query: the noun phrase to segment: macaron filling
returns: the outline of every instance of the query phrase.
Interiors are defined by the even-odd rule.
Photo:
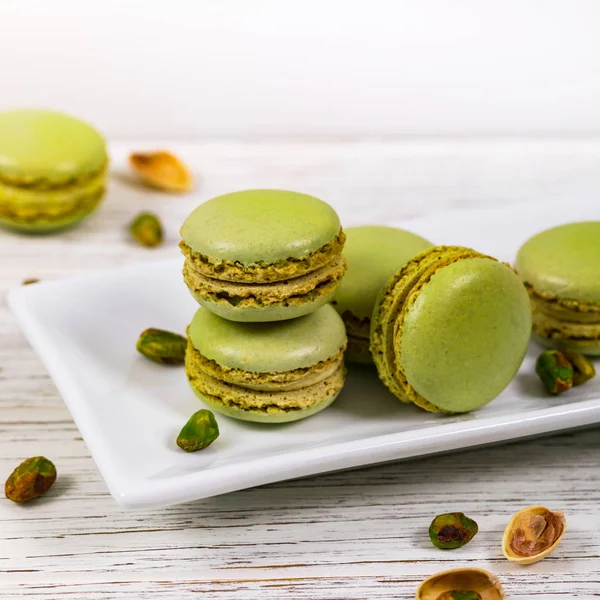
[[[600,354],[600,314],[595,312],[570,312],[565,316],[564,311],[557,313],[547,310],[547,304],[537,302],[532,297],[532,320],[534,337],[543,344],[561,349],[581,352],[585,354]]]
[[[79,181],[70,183],[64,186],[53,186],[31,185],[16,187],[0,182],[0,218],[22,224],[36,224],[42,221],[51,223],[87,213],[94,209],[101,200],[105,191],[105,170]]]
[[[244,263],[238,260],[228,260],[210,257],[194,251],[185,241],[180,241],[180,248],[186,259],[186,263],[198,273],[206,277],[222,281],[227,281],[253,283],[263,283],[283,281],[308,274],[324,267],[341,254],[345,240],[345,233],[340,229],[335,239],[304,257],[291,257],[273,262],[257,261],[250,263]]]
[[[535,291],[531,285],[525,284],[531,300],[532,308],[532,325],[533,333],[537,340],[543,344],[561,349],[574,351],[592,355],[600,355],[600,303],[582,302],[572,299],[559,298],[548,294],[541,294]]]
[[[243,388],[267,391],[296,389],[317,383],[333,374],[338,368],[343,359],[343,349],[330,358],[309,367],[300,368],[288,371],[276,372],[256,372],[220,365],[215,361],[204,356],[194,347],[192,341],[188,340],[188,359],[191,372],[203,372],[217,379]]]
[[[42,192],[54,190],[58,190],[65,191],[69,188],[85,186],[94,180],[105,175],[108,168],[108,161],[105,161],[104,165],[93,171],[76,175],[69,175],[63,178],[59,177],[50,179],[41,177],[29,177],[12,175],[0,173],[0,187],[13,188],[19,191],[30,190],[36,192]]]
[[[345,263],[341,255],[337,255],[325,266],[317,270],[284,282],[279,282],[256,284],[217,280],[206,276],[197,271],[190,261],[185,262],[183,271],[185,283],[198,300],[205,303],[227,305],[242,308],[257,308],[283,304],[287,306],[302,304],[314,301],[321,297],[334,292],[345,271]]]
[[[371,324],[369,318],[359,318],[355,316],[349,311],[345,311],[341,316],[345,324],[348,340],[348,347],[346,353],[346,357],[357,362],[372,363],[370,352],[370,328]]]
[[[339,392],[344,384],[343,348],[336,356],[311,367],[278,373],[258,373],[224,368],[199,353],[190,341],[186,355],[186,372],[192,388],[213,402],[226,407],[267,414],[287,413],[309,409],[326,401]]]

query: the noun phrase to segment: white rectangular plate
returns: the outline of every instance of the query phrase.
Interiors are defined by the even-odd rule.
[[[541,349],[532,347],[516,379],[495,401],[477,412],[455,417],[432,414],[399,403],[380,383],[373,369],[350,366],[348,381],[338,400],[327,410],[302,422],[273,426],[251,424],[218,416],[221,436],[211,447],[190,455],[176,448],[175,438],[186,419],[201,406],[189,388],[182,368],[158,366],[138,355],[134,347],[140,331],[148,327],[159,327],[183,333],[196,307],[182,280],[180,259],[166,262],[138,265],[80,278],[22,287],[9,293],[9,302],[29,340],[43,360],[69,408],[115,500],[125,506],[156,506],[188,501],[279,480],[529,436],[600,422],[600,377],[557,398],[547,396],[534,372],[534,359]],[[564,221],[564,207],[514,207],[507,210],[457,212],[398,224],[441,244],[462,244],[512,262],[519,245],[535,232]],[[572,206],[573,220],[598,219],[600,210],[592,206]]]

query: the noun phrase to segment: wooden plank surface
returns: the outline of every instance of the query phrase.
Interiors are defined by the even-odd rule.
[[[61,475],[47,497],[22,507],[0,498],[0,598],[77,599],[188,598],[203,592],[208,599],[410,599],[422,578],[442,569],[468,565],[487,568],[500,576],[511,599],[600,598],[600,432],[598,428],[512,444],[281,483],[156,511],[126,512],[115,505],[55,388],[6,307],[5,292],[28,277],[52,279],[140,261],[175,256],[178,225],[198,199],[246,187],[283,187],[312,193],[334,204],[346,224],[374,221],[379,206],[394,206],[399,218],[417,216],[455,207],[480,207],[563,199],[584,195],[600,199],[600,140],[445,141],[410,142],[206,142],[194,144],[157,144],[181,152],[198,174],[197,196],[170,196],[133,185],[121,165],[127,152],[156,144],[114,143],[112,189],[101,211],[84,226],[58,236],[38,238],[0,232],[0,471],[2,481],[23,458],[43,453],[54,460]],[[510,515],[523,506],[540,503],[566,512],[570,529],[559,550],[546,561],[525,569],[510,564],[501,557],[500,538]],[[437,551],[429,543],[426,530],[433,515],[452,510],[462,510],[479,521],[480,533],[468,547],[452,552]],[[163,217],[168,233],[166,246],[157,250],[138,248],[127,239],[126,224],[141,209],[155,210]]]

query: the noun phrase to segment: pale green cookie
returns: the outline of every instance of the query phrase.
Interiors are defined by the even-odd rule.
[[[241,419],[260,422],[281,423],[300,419],[322,410],[336,398],[344,383],[343,353],[346,345],[346,336],[343,322],[332,307],[328,305],[307,316],[276,323],[244,323],[228,321],[202,307],[197,311],[188,330],[188,348],[186,354],[186,371],[191,386],[195,393],[212,408],[226,415]]]
[[[63,182],[89,174],[94,174],[103,169],[107,160],[106,148],[104,138],[92,127],[78,119],[55,111],[25,109],[7,111],[0,114],[0,172],[3,178],[25,182],[32,182],[38,180],[47,180],[51,182]]]
[[[275,190],[249,190],[220,196],[202,204],[191,213],[181,228],[182,241],[180,246],[186,259],[183,272],[185,283],[199,303],[227,319],[245,322],[258,322],[290,319],[313,312],[331,300],[346,268],[341,254],[345,239],[337,214],[330,206],[314,197],[294,192]]]
[[[467,248],[442,246],[428,250],[413,259],[392,277],[380,295],[373,314],[371,348],[380,378],[400,400],[417,404],[426,410],[460,413],[477,409],[495,398],[514,378],[525,356],[531,332],[531,316],[527,292],[512,270],[498,261]]]
[[[21,231],[34,233],[55,231],[75,224],[94,211],[104,195],[107,163],[108,159],[104,139],[94,128],[79,120],[58,112],[43,110],[14,110],[0,113],[0,223]]]
[[[526,242],[519,251],[516,263],[516,270],[527,287],[532,301],[534,338],[544,345],[591,355],[600,355],[600,220],[567,224],[541,232]]]
[[[239,262],[244,265],[266,265],[290,259],[304,259],[338,237],[341,226],[337,213],[327,203],[308,195],[290,191],[274,190],[249,190],[219,196],[200,205],[188,216],[181,228],[181,238],[194,252],[210,258],[224,261]]]

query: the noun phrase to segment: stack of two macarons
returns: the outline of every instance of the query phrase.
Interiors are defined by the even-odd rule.
[[[594,356],[600,356],[600,221],[585,221],[565,224],[540,232],[525,243],[517,254],[516,269],[530,294],[533,316],[533,333],[536,340],[544,346]]]
[[[218,412],[243,420],[270,423],[294,421],[314,414],[330,405],[342,389],[345,377],[343,357],[347,342],[344,322],[330,304],[345,272],[346,264],[342,254],[345,238],[338,215],[327,203],[308,195],[275,190],[250,190],[216,197],[197,207],[186,219],[181,229],[181,250],[185,257],[183,272],[185,283],[200,306],[188,329],[188,348],[186,354],[186,373],[192,389],[202,401]]]
[[[348,359],[360,362],[375,362],[380,379],[398,399],[435,412],[459,413],[477,409],[496,397],[514,377],[526,353],[531,330],[531,314],[528,295],[517,275],[506,265],[466,247],[434,247],[429,241],[401,229],[375,226],[351,228],[344,234],[335,211],[321,200],[302,194],[270,190],[255,190],[220,196],[201,205],[189,216],[181,228],[185,282],[200,305],[189,328],[186,372],[193,390],[204,402],[219,412],[241,419],[271,423],[297,420],[322,410],[336,398],[344,383],[343,358],[348,336]]]

